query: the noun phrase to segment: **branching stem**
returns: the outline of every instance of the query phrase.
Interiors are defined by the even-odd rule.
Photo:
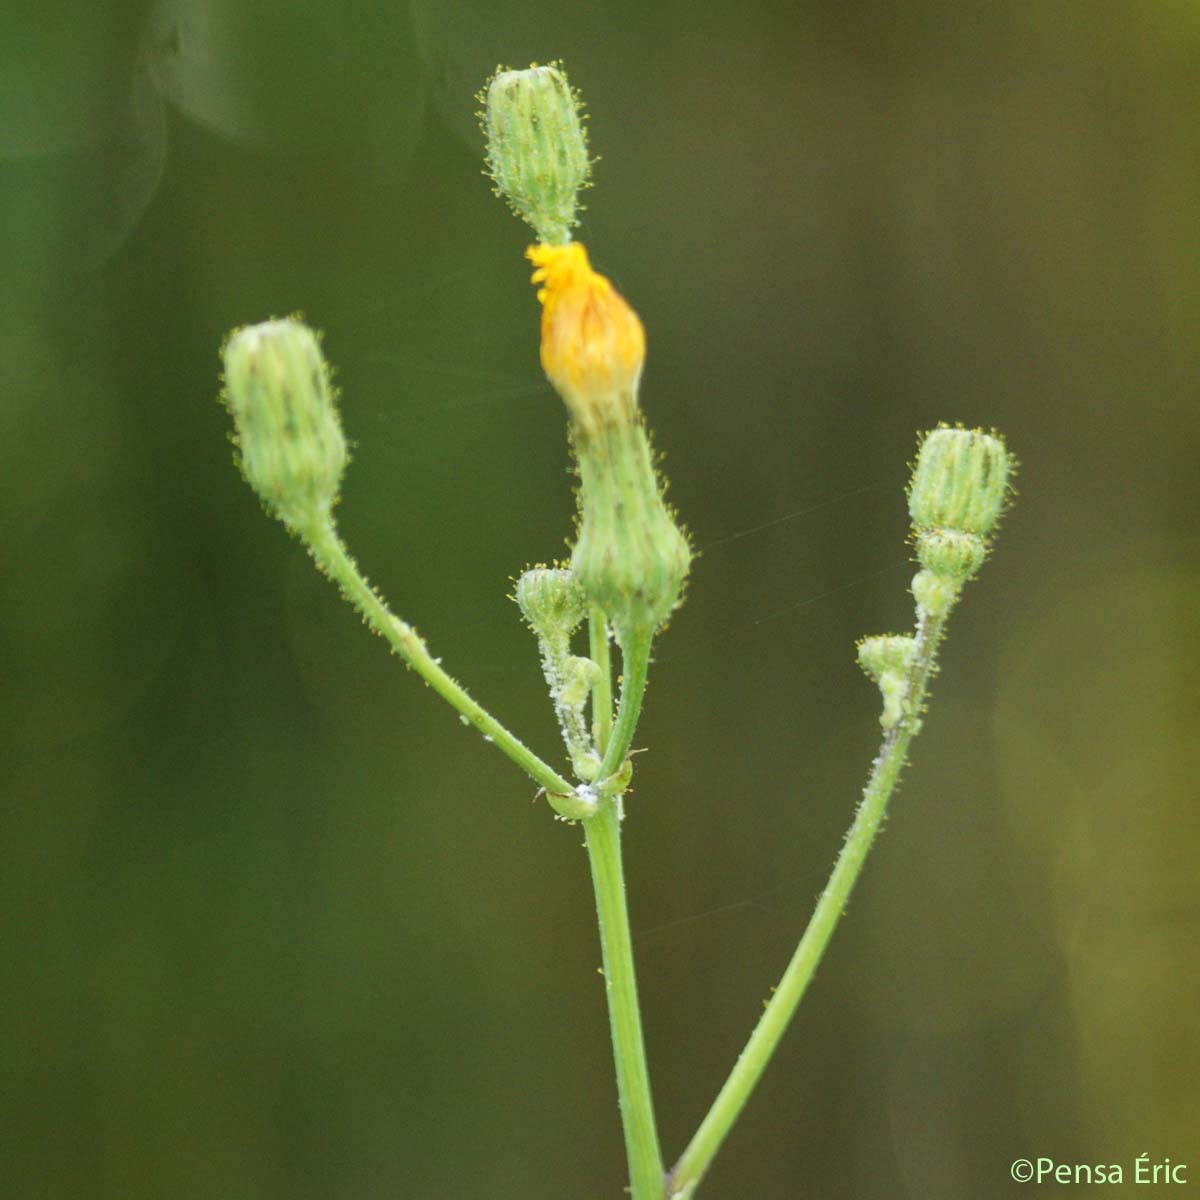
[[[579,795],[571,784],[523,743],[476,701],[447,673],[430,653],[425,642],[409,624],[392,614],[384,602],[361,574],[330,521],[302,532],[316,563],[339,587],[349,602],[360,612],[367,624],[388,641],[397,654],[464,718],[544,789],[551,805],[563,816],[577,820],[595,815],[597,806],[594,800]]]

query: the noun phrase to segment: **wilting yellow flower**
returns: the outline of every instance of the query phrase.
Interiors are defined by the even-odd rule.
[[[645,355],[645,334],[640,318],[606,278],[592,270],[584,247],[575,241],[562,245],[540,244],[530,247],[525,254],[536,268],[531,281],[541,285],[537,296],[543,307],[541,329],[541,362],[548,378],[564,398],[582,433],[590,436],[606,425],[632,422],[637,407],[636,392]]]

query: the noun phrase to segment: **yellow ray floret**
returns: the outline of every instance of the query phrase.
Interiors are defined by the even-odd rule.
[[[530,247],[525,254],[535,267],[531,281],[541,285],[537,294],[543,306],[541,329],[541,362],[548,378],[560,392],[583,431],[589,434],[608,422],[632,420],[636,407],[636,391],[645,355],[645,334],[640,318],[606,278],[592,270],[584,246],[574,242],[561,245],[541,244]]]

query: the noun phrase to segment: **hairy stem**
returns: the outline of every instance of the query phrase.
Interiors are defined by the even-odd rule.
[[[669,1200],[688,1200],[695,1191],[766,1067],[809,984],[841,916],[885,814],[887,804],[905,764],[910,743],[920,728],[920,716],[944,627],[945,616],[931,617],[921,614],[901,719],[887,732],[835,867],[791,960],[751,1036],[719,1094],[668,1179]]]
[[[430,653],[426,644],[413,628],[392,613],[362,575],[330,522],[304,531],[304,537],[317,564],[339,587],[349,602],[360,612],[367,624],[388,641],[397,654],[463,717],[545,790],[550,803],[561,815],[573,819],[592,817],[598,811],[595,801],[578,795],[572,785],[524,744],[466,692],[440,665]]]

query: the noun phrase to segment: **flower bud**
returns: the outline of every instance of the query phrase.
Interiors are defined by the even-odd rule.
[[[517,581],[515,597],[525,619],[538,637],[557,644],[565,644],[587,615],[587,597],[568,569],[537,567],[526,570]]]
[[[915,648],[915,640],[912,635],[876,635],[862,638],[857,645],[857,659],[864,672],[877,682],[886,674],[898,673],[906,676],[910,669]]]
[[[608,617],[623,647],[630,636],[652,636],[678,604],[691,559],[688,543],[665,503],[638,408],[637,393],[645,351],[645,336],[639,317],[605,277],[593,272],[582,244],[562,246],[537,245],[526,253],[536,267],[532,281],[541,285],[538,297],[543,306],[541,356],[545,372],[568,406],[581,483],[579,535],[571,558],[572,571],[587,595]]]
[[[987,550],[984,540],[980,535],[949,529],[925,529],[918,534],[917,543],[918,558],[922,565],[935,575],[962,582],[974,576],[985,559]]]
[[[225,399],[235,422],[240,464],[246,478],[272,512],[292,528],[303,531],[329,518],[348,459],[346,444],[334,401],[328,369],[315,334],[300,321],[288,318],[240,328],[229,337],[224,348]]]
[[[599,682],[602,673],[599,665],[590,658],[579,656],[569,656],[563,660],[560,698],[563,703],[580,709],[586,702],[593,688]]]
[[[622,647],[627,649],[631,638],[653,635],[679,603],[692,556],[688,542],[665,503],[653,468],[647,436],[640,421],[627,426],[611,428],[600,438],[578,443],[581,516],[578,537],[572,555],[572,569],[590,598],[606,613]]]
[[[601,669],[592,659],[570,654],[570,638],[587,614],[587,597],[569,569],[537,567],[524,571],[517,583],[515,599],[539,642],[543,672],[575,774],[579,779],[590,782],[598,772],[601,761],[589,738],[584,710],[593,689],[601,677]]]
[[[909,510],[915,530],[946,529],[985,536],[994,526],[1004,508],[1007,497],[1010,463],[1004,442],[999,436],[981,431],[940,426],[925,437],[920,449],[909,492]]]
[[[515,214],[531,225],[542,242],[565,244],[576,221],[577,194],[587,183],[590,170],[586,136],[580,117],[581,103],[559,66],[551,65],[496,72],[480,98],[484,101],[483,124],[487,140],[487,164],[498,194],[506,198]]]
[[[931,617],[944,617],[958,598],[961,591],[961,582],[949,577],[936,574],[928,569],[920,570],[914,577],[910,588],[920,612]]]
[[[862,638],[858,644],[858,663],[879,687],[884,703],[880,721],[884,729],[890,729],[898,723],[903,713],[903,704],[908,688],[909,676],[915,648],[915,639],[910,635],[886,635]]]

